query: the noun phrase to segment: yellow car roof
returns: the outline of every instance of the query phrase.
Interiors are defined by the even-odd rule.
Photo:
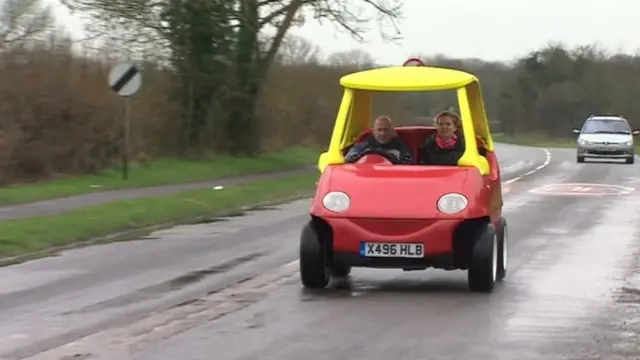
[[[361,71],[343,76],[340,80],[340,84],[345,87],[359,90],[380,91],[427,91],[450,90],[457,89],[478,80],[475,76],[463,71],[436,67],[422,66],[395,66]]]

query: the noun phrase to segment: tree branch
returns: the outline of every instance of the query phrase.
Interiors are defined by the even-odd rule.
[[[39,0],[4,0],[0,9],[0,48],[4,48],[8,45],[32,39],[36,36],[45,32],[51,29],[53,25],[53,18],[50,7],[42,7]]]

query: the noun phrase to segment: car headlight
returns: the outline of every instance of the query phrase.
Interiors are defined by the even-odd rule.
[[[624,146],[631,146],[633,145],[633,141],[628,141],[621,144]]]
[[[579,139],[578,142],[579,145],[590,145],[591,143],[591,142],[581,139]]]
[[[324,207],[329,211],[338,213],[346,211],[350,206],[350,199],[348,195],[344,192],[334,191],[335,192],[330,192],[326,194],[323,198],[322,202]]]
[[[467,198],[461,194],[453,193],[449,193],[451,194],[446,194],[439,198],[437,202],[437,207],[440,212],[447,214],[453,214],[458,213],[467,208],[468,202]]]

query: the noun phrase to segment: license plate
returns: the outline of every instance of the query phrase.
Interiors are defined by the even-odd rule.
[[[412,258],[424,258],[424,245],[417,243],[392,243],[370,242],[362,242],[360,246],[360,255],[366,257],[389,257]]]

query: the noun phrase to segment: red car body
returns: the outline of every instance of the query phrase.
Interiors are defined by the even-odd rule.
[[[475,167],[394,165],[380,155],[365,155],[358,163],[329,166],[319,178],[315,196],[311,204],[310,213],[315,222],[331,231],[333,256],[352,266],[387,267],[408,269],[435,267],[445,269],[465,269],[467,264],[454,262],[453,251],[459,246],[455,242],[457,234],[464,233],[465,224],[484,218],[498,229],[502,214],[502,202],[500,174],[495,155],[489,151],[486,155],[494,171],[488,176],[482,176]],[[409,258],[397,259],[360,257],[360,249],[362,241],[392,243],[420,243],[424,245],[424,255],[422,259]],[[446,193],[460,193],[469,200],[466,209],[456,214],[450,215],[439,212],[436,205],[439,198]],[[349,195],[351,202],[349,209],[340,213],[331,212],[325,208],[322,202],[323,196],[332,191],[340,191]],[[420,126],[397,127],[397,132],[409,145],[417,141],[406,141],[411,137],[406,135],[420,133],[424,138],[435,131],[434,127]]]
[[[344,76],[340,82],[345,89],[327,151],[320,155],[318,165],[321,174],[310,210],[310,219],[303,227],[300,238],[300,274],[303,285],[308,288],[325,288],[331,278],[349,276],[352,267],[397,268],[407,270],[417,270],[431,267],[450,270],[467,270],[470,290],[491,293],[496,282],[505,278],[507,262],[507,224],[502,215],[502,196],[500,171],[478,80],[474,75],[456,70],[425,66],[411,58],[404,66],[366,70]],[[416,164],[409,164],[378,149],[363,150],[347,161],[345,156],[351,147],[371,134],[372,106],[375,92],[406,92],[456,90],[461,120],[460,132],[466,148],[455,166],[420,165],[420,148],[437,129],[430,126],[395,126],[395,131],[413,153]]]

